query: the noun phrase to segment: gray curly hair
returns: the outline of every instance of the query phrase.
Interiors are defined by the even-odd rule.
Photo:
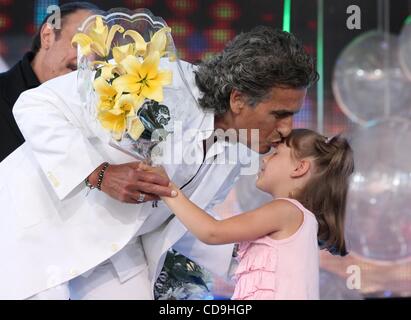
[[[312,57],[306,53],[301,43],[292,34],[260,25],[249,32],[240,34],[227,44],[223,51],[206,61],[200,63],[195,75],[196,84],[202,93],[199,103],[204,110],[213,111],[216,115],[225,113],[229,108],[229,101],[232,90],[236,89],[245,95],[250,106],[254,106],[269,97],[272,87],[297,88],[306,88],[317,81],[319,77],[316,71]]]

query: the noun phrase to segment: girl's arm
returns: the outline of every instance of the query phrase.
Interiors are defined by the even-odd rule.
[[[162,197],[162,199],[172,211],[188,229],[192,233],[201,241],[207,244],[224,244],[256,239],[274,232],[290,228],[290,226],[296,231],[301,224],[303,217],[302,212],[292,204],[285,200],[275,200],[257,209],[223,220],[216,220],[189,200],[177,187],[171,184],[172,188],[177,192],[178,196],[173,198],[167,197]]]

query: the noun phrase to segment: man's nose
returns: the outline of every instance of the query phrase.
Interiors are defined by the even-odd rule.
[[[70,48],[68,50],[67,54],[70,60],[75,59],[77,59],[77,52],[78,54],[77,46],[70,46]]]
[[[277,130],[283,138],[287,137],[291,132],[292,131],[293,123],[293,117],[291,116],[281,120],[278,125]]]

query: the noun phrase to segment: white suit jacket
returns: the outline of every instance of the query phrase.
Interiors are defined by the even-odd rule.
[[[14,115],[27,142],[0,163],[0,247],[2,259],[0,266],[0,299],[22,299],[67,281],[86,272],[117,253],[136,235],[143,234],[144,255],[136,263],[137,272],[147,267],[147,261],[153,283],[162,266],[167,250],[172,246],[216,274],[224,275],[228,272],[233,245],[208,246],[195,239],[177,219],[169,219],[170,211],[162,204],[153,209],[150,202],[138,205],[122,203],[101,192],[93,191],[86,197],[86,188],[83,181],[95,168],[105,161],[115,164],[130,162],[135,159],[109,146],[107,134],[87,114],[77,89],[77,71],[47,82],[39,87],[25,92],[19,98],[14,108]],[[190,141],[175,140],[174,145],[180,144],[183,149],[202,158],[202,140],[213,127],[213,115],[206,114],[191,104],[181,78],[175,76],[178,71],[174,70],[173,85],[169,92],[165,92],[165,103],[171,108],[179,108],[184,116],[183,131],[193,128],[201,128],[201,133],[193,135]],[[224,200],[239,174],[241,164],[237,162],[212,165],[204,178],[191,195],[191,199],[201,207],[209,210],[216,204]],[[166,170],[174,182],[181,185],[195,174],[199,166],[186,166],[179,164],[167,164]],[[227,149],[237,147],[231,143],[215,146],[214,152],[221,160],[228,156]],[[191,65],[182,63],[189,84],[197,97]]]

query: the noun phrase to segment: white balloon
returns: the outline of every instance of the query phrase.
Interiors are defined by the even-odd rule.
[[[391,118],[368,128],[359,128],[355,134],[352,143],[355,162],[355,170],[350,185],[347,204],[347,214],[346,235],[348,250],[366,258],[382,261],[391,261],[411,258],[411,208],[410,204],[411,196],[411,121],[407,119],[401,119]]]
[[[346,47],[337,60],[333,78],[333,92],[342,111],[353,121],[362,125],[368,125],[374,121],[380,120],[391,115],[411,115],[411,83],[404,75],[398,61],[398,37],[377,31],[372,31],[361,35]]]
[[[404,73],[410,81],[411,79],[411,19],[407,19],[401,31],[399,38],[399,61]]]
[[[8,66],[1,56],[0,57],[0,73],[5,72],[10,69],[9,68]]]
[[[338,275],[322,269],[320,269],[320,300],[362,300],[363,298],[362,294],[357,290],[349,289],[347,286],[346,279]]]

